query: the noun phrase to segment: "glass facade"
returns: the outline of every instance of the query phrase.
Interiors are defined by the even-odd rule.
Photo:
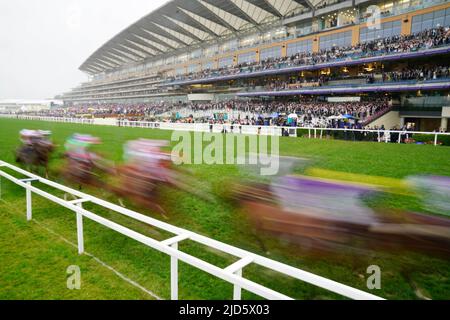
[[[260,55],[260,59],[261,61],[266,60],[272,58],[280,58],[282,55],[282,50],[281,46],[275,46],[277,47],[266,48],[261,50]]]
[[[178,68],[175,70],[175,74],[178,75],[184,75],[185,73],[185,68]]]
[[[190,55],[190,58],[193,59],[199,58],[202,57],[203,51],[202,53],[202,49],[199,49],[192,51]]]
[[[346,32],[342,32],[334,34],[324,36],[320,37],[320,50],[324,50],[329,49],[335,47],[346,47],[351,46],[352,42],[352,31],[348,31]]]
[[[292,56],[298,53],[307,52],[311,52],[312,50],[312,39],[308,39],[310,40],[305,40],[292,43],[289,43],[287,46],[287,56]]]
[[[220,44],[219,51],[222,52],[226,52],[232,50],[236,50],[234,49],[238,48],[239,42],[237,39],[232,39],[234,40],[228,41],[226,42],[221,45]]]
[[[219,53],[231,54],[241,47],[251,47],[253,51],[258,49],[257,44],[285,40],[306,35],[312,32],[317,32],[321,29],[316,21],[323,17],[318,17],[310,21],[297,21],[289,27],[271,27],[263,32],[245,36],[239,40],[231,38],[223,39],[218,38],[218,43],[209,42],[208,47],[201,49],[196,47],[183,54],[168,52],[164,58],[149,62],[142,68],[123,66],[121,70],[109,70],[99,77],[121,77],[126,74],[143,73],[149,73],[158,67],[184,63],[190,63],[189,59],[198,59],[204,57],[210,59]],[[398,15],[448,2],[450,0],[384,0],[377,3],[382,17]],[[440,26],[450,26],[450,8],[413,16],[411,20],[412,26],[411,33],[415,33]],[[401,34],[401,17],[396,21],[382,23],[381,28],[372,30],[366,27],[361,27],[359,41],[363,43],[380,38],[390,37]],[[352,42],[351,30],[332,35],[319,36],[319,50],[329,49],[334,46],[350,46]],[[287,45],[287,56],[302,52],[312,52],[313,40],[301,40]],[[279,57],[282,51],[281,45],[277,43],[277,47],[261,49],[260,54],[261,60]],[[363,23],[370,15],[367,11],[367,7],[370,3],[361,6],[358,13],[360,20],[354,23]],[[252,62],[256,60],[256,54],[252,53],[238,55],[238,63]],[[233,65],[233,57],[227,57],[219,60],[219,67],[225,67]],[[197,70],[209,68],[209,62],[201,66],[197,66]],[[343,12],[337,12],[342,17]],[[173,70],[178,66],[172,66]],[[189,65],[187,72],[191,69]],[[215,61],[212,65],[216,66]]]
[[[210,70],[214,69],[214,63],[211,61],[207,62],[202,64],[202,70]]]
[[[450,8],[440,10],[420,15],[414,16],[412,20],[412,33],[416,33],[420,32],[424,30],[435,28],[441,26],[450,26]]]
[[[396,20],[398,21],[386,22],[381,24],[379,29],[365,27],[360,29],[360,42],[363,43],[372,41],[381,38],[389,38],[393,36],[401,35],[401,20]]]
[[[256,52],[247,52],[249,53],[240,54],[238,57],[238,64],[251,63],[255,62],[256,60]]]
[[[197,64],[191,64],[193,65],[189,65],[188,68],[188,73],[194,73],[199,71],[199,65]]]
[[[219,61],[219,68],[223,68],[228,67],[233,65],[233,57],[231,56],[223,58],[222,57]]]

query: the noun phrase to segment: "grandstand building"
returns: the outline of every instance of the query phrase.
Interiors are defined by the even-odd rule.
[[[450,104],[450,3],[445,0],[208,0],[173,0],[138,21],[111,39],[89,57],[79,68],[90,76],[90,80],[62,96],[66,105],[131,104],[165,102],[188,102],[223,101],[234,99],[288,102],[314,98],[318,101],[342,101],[389,99],[389,107],[372,117],[364,124],[389,127],[412,125],[420,131],[449,130]]]

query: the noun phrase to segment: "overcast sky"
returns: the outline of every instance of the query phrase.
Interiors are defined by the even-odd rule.
[[[87,80],[87,76],[77,69],[91,54],[108,40],[128,26],[168,1],[164,0],[0,0],[0,99],[40,99],[51,98],[68,90]]]

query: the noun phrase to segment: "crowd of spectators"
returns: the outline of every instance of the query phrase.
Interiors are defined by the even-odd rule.
[[[305,65],[314,65],[338,60],[353,59],[388,54],[410,52],[437,47],[450,44],[450,28],[441,27],[423,31],[412,35],[401,35],[388,38],[379,39],[356,45],[342,48],[335,47],[317,52],[303,52],[287,57],[271,58],[258,62],[245,63],[234,66],[228,66],[218,69],[212,70],[208,69],[186,75],[179,75],[167,80],[190,80],[221,76],[231,75],[283,68]]]
[[[321,74],[317,76],[299,77],[271,78],[260,79],[246,83],[244,82],[235,84],[236,87],[242,87],[248,91],[253,91],[257,89],[269,91],[274,91],[293,90],[305,88],[310,88],[331,85],[330,81],[339,81],[338,85],[353,84],[367,84],[406,81],[412,80],[423,81],[435,80],[450,77],[450,68],[447,66],[423,66],[419,67],[405,68],[387,72],[383,70],[379,70],[371,72],[363,72],[356,74],[341,73]]]
[[[410,68],[400,71],[387,72],[383,73],[383,82],[392,81],[419,80],[423,81],[430,80],[435,80],[439,78],[448,78],[450,75],[450,68],[447,66],[436,66],[434,67]]]
[[[384,71],[368,73],[363,73],[353,76],[339,74],[321,75],[317,77],[296,79],[280,80],[282,79],[270,80],[264,85],[266,90],[271,91],[294,90],[296,89],[316,87],[327,85],[329,81],[344,80],[362,80],[366,83],[395,82],[412,80],[421,81],[437,80],[438,79],[450,77],[450,68],[447,66],[436,66],[412,68],[407,68],[396,71],[384,72]]]
[[[273,101],[273,102],[250,101],[234,100],[218,103],[197,104],[188,106],[192,114],[198,111],[210,111],[210,114],[216,114],[222,112],[240,112],[241,117],[237,119],[226,119],[218,118],[202,119],[205,121],[217,123],[232,122],[247,125],[286,125],[286,121],[290,114],[298,116],[292,124],[302,126],[331,126],[335,127],[339,125],[339,119],[342,123],[351,118],[353,124],[359,124],[364,125],[368,120],[389,109],[390,105],[388,100],[381,98],[368,101],[354,102],[341,102],[335,103],[323,101],[319,101],[313,98],[305,98],[300,101],[290,102]],[[191,121],[189,118],[180,121]],[[274,115],[279,115],[279,117],[274,117]]]
[[[96,104],[76,105],[58,108],[54,108],[47,110],[43,110],[36,112],[18,111],[14,114],[21,115],[30,115],[39,116],[56,117],[75,118],[79,117],[94,118],[106,118],[110,117],[127,119],[136,118],[141,118],[151,116],[155,116],[167,112],[176,107],[176,104],[166,103],[151,103],[129,104],[114,104]]]
[[[304,98],[300,101],[273,101],[269,102],[254,100],[233,100],[211,103],[157,103],[135,104],[101,104],[79,105],[61,108],[54,108],[37,112],[17,111],[16,115],[27,115],[53,117],[80,118],[114,118],[132,121],[144,121],[157,120],[202,122],[218,121],[216,122],[238,121],[242,124],[254,125],[264,123],[265,119],[272,117],[275,113],[282,118],[294,114],[298,116],[297,124],[308,125],[327,122],[330,117],[346,116],[358,120],[357,122],[363,123],[378,113],[389,108],[389,103],[387,99],[374,99],[369,101],[332,103],[311,98]],[[218,114],[240,114],[233,119],[214,117]],[[196,119],[193,115],[202,112],[203,116]],[[183,111],[183,115],[179,114]]]

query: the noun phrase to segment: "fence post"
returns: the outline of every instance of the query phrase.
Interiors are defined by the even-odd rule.
[[[26,209],[27,221],[31,221],[32,219],[32,197],[31,190],[28,188],[26,188]],[[26,184],[29,186],[31,186],[31,181],[27,181]]]
[[[178,259],[175,257],[171,256],[171,300],[178,300]],[[174,249],[178,251],[178,243],[175,243],[170,246]]]
[[[84,241],[83,222],[83,216],[81,213],[77,212],[76,214],[77,226],[77,235],[78,247],[78,251],[79,255],[82,255],[84,252]],[[81,208],[83,208],[83,207],[82,203],[78,203],[77,206]]]
[[[233,300],[241,300],[242,296],[242,288],[239,286],[235,284],[234,286],[233,293]],[[242,269],[240,269],[236,271],[235,274],[236,275],[240,277],[242,277]]]
[[[438,135],[436,132],[434,142],[434,146],[437,146],[438,142]]]

